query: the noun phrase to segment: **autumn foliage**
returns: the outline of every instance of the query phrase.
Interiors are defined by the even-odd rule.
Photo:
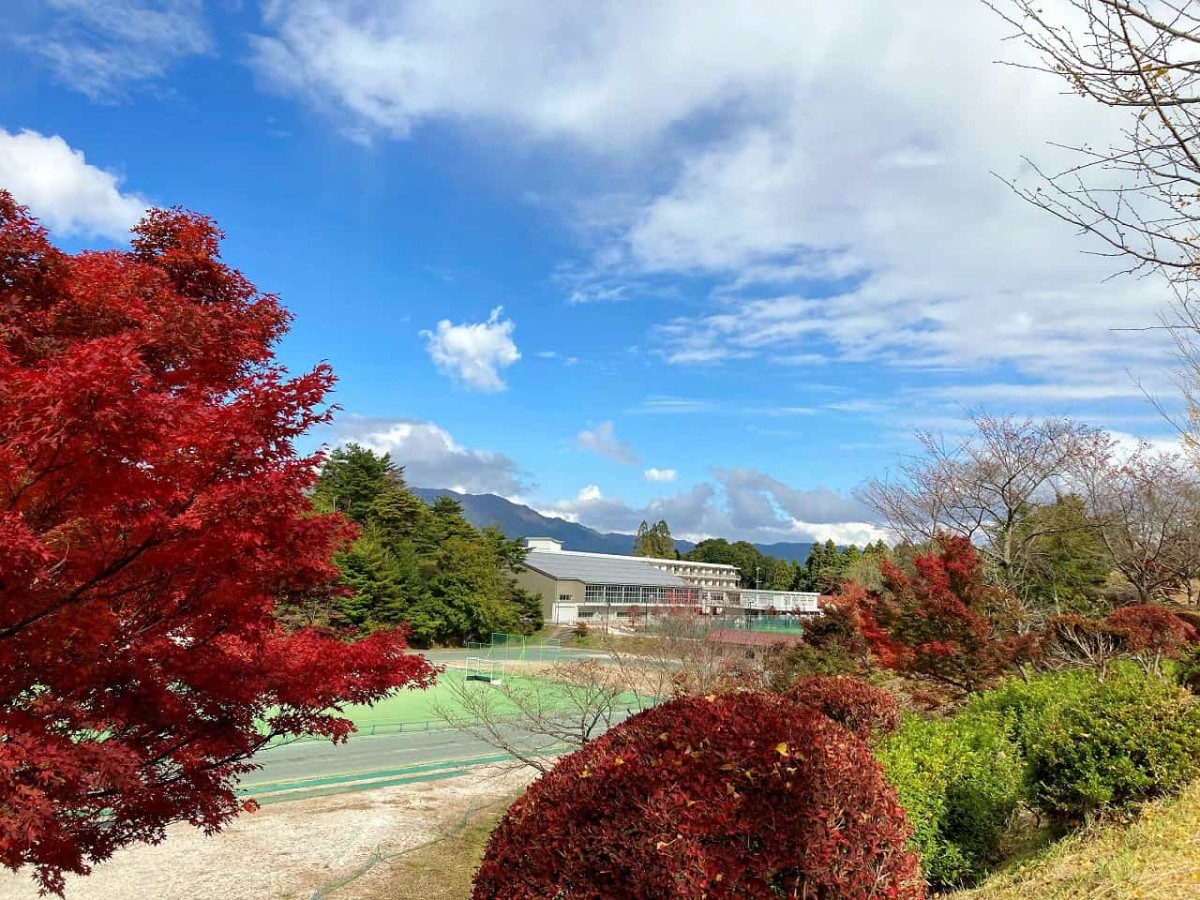
[[[1157,604],[1134,604],[1116,609],[1105,618],[1109,624],[1127,630],[1130,636],[1130,647],[1135,650],[1172,655],[1198,639],[1196,629],[1171,610]]]
[[[153,211],[136,230],[130,249],[68,255],[51,246],[44,231],[5,193],[0,191],[0,734],[0,862],[13,869],[29,864],[44,888],[61,892],[63,872],[83,872],[128,842],[161,840],[165,825],[181,819],[214,831],[238,812],[234,784],[248,757],[272,734],[306,732],[341,739],[352,726],[336,713],[340,704],[375,700],[397,685],[422,686],[432,675],[424,659],[404,655],[401,633],[382,633],[354,644],[312,629],[284,634],[272,614],[278,600],[320,597],[335,576],[330,554],[352,535],[340,517],[314,516],[305,492],[313,484],[316,460],[296,455],[292,440],[327,416],[319,407],[334,378],[326,366],[292,378],[273,362],[272,346],[286,332],[288,313],[219,258],[220,233],[208,218],[179,211]]]
[[[901,716],[900,703],[893,695],[858,678],[847,676],[808,676],[795,681],[788,694],[796,702],[815,709],[846,728],[858,737],[865,739],[874,734],[891,734],[899,728]]]
[[[1003,591],[987,583],[979,555],[966,537],[941,534],[934,551],[915,557],[912,575],[885,559],[883,566],[884,590],[862,600],[865,636],[871,641],[873,654],[881,665],[900,672],[924,676],[964,690],[973,690],[1003,672],[1026,647],[1024,642],[996,634],[996,623],[990,612],[1004,606]]]
[[[565,758],[512,806],[491,837],[472,895],[478,900],[533,900],[566,895],[581,900],[620,897],[629,900],[713,898],[920,898],[926,895],[916,856],[904,848],[910,832],[894,796],[865,743],[816,710],[770,694],[736,692],[678,699],[632,717],[591,744]]]

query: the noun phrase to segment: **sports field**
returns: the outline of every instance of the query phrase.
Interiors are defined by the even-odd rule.
[[[416,731],[433,730],[448,727],[435,711],[438,706],[457,712],[464,712],[457,700],[454,685],[461,685],[464,678],[463,669],[449,668],[440,675],[437,684],[426,690],[399,690],[373,706],[349,706],[345,712],[354,722],[360,734],[389,733],[412,730]],[[551,680],[512,674],[503,672],[504,687],[513,691],[536,691],[545,700],[566,710],[570,705],[560,684]],[[494,710],[498,715],[517,714],[518,710],[504,695],[500,689],[481,681],[472,681],[469,686],[474,690],[494,692]],[[627,703],[632,706],[636,705],[637,697],[631,693]]]

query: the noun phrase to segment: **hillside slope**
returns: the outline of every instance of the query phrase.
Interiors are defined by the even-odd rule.
[[[1178,796],[1147,805],[1136,820],[1127,826],[1111,825],[1089,829],[1051,846],[1040,858],[1027,861],[1012,871],[996,875],[976,889],[950,894],[951,900],[1102,900],[1125,898],[1154,898],[1158,900],[1200,899],[1200,781]]]

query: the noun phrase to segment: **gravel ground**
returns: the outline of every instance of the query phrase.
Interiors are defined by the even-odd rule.
[[[356,900],[369,894],[378,876],[367,869],[377,852],[385,858],[416,848],[455,830],[469,812],[517,793],[533,779],[529,772],[480,768],[460,777],[270,805],[251,815],[242,815],[218,835],[209,837],[186,825],[171,826],[162,845],[132,847],[95,868],[89,877],[68,879],[66,900],[293,900]],[[38,893],[28,874],[0,873],[0,900],[36,900]]]

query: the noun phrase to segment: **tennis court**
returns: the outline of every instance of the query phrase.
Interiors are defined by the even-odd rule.
[[[440,675],[436,684],[426,690],[399,690],[373,706],[351,706],[346,708],[346,714],[355,724],[362,735],[408,731],[436,730],[448,727],[435,710],[439,707],[466,714],[454,693],[466,675],[463,669],[448,669]],[[561,683],[548,679],[512,674],[505,671],[503,675],[504,684],[508,689],[538,691],[549,704],[567,710],[570,705]],[[518,710],[499,689],[483,681],[472,682],[472,689],[496,691],[494,711],[497,715],[517,714]],[[621,698],[631,707],[641,706],[636,695],[631,692],[627,698]],[[501,674],[499,665],[495,674]]]

